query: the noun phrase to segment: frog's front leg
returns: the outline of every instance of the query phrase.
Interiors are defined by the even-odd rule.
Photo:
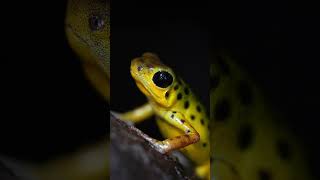
[[[198,132],[194,129],[184,117],[181,113],[173,111],[170,111],[166,112],[161,115],[162,119],[163,120],[168,122],[169,124],[182,131],[185,134],[170,138],[166,139],[162,141],[157,140],[150,137],[148,136],[144,138],[149,141],[159,152],[164,153],[168,153],[174,150],[176,150],[187,146],[191,144],[193,144],[199,141],[200,140],[200,136]]]
[[[148,103],[147,103],[143,105],[130,111],[123,113],[119,113],[113,112],[113,114],[117,117],[122,120],[131,121],[129,122],[137,123],[147,119],[151,117],[154,113],[152,108],[150,104]]]

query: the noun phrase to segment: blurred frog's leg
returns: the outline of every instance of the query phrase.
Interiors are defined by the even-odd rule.
[[[205,163],[205,164],[197,166],[195,170],[197,175],[198,176],[203,179],[210,180],[210,160]]]
[[[137,123],[147,119],[151,117],[154,113],[152,108],[150,104],[147,103],[143,105],[130,111],[123,113],[114,113],[117,117],[123,120],[130,121],[134,123]]]
[[[109,103],[110,101],[110,92],[109,79],[108,77],[102,69],[96,65],[88,63],[83,63],[83,66],[85,73],[86,76],[98,91]]]
[[[13,173],[20,177],[18,179],[33,180],[100,180],[104,179],[106,180],[109,175],[109,168],[108,153],[109,143],[106,139],[100,142],[95,144],[83,146],[78,150],[72,153],[59,156],[55,158],[42,163],[31,163],[23,161],[20,161],[14,158],[6,157],[1,156],[0,159],[8,168],[12,169]]]

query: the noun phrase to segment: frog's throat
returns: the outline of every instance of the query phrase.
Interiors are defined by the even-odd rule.
[[[161,97],[160,96],[156,94],[151,91],[148,90],[144,84],[139,81],[136,81],[136,84],[137,86],[143,94],[144,94],[149,98],[153,99],[157,99]]]

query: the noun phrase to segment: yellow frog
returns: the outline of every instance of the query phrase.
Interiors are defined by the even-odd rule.
[[[199,101],[190,88],[180,77],[176,76],[172,69],[162,63],[156,54],[147,52],[140,57],[132,60],[130,69],[137,86],[148,99],[148,103],[132,111],[119,115],[121,119],[129,120],[135,122],[139,122],[149,117],[154,114],[157,115],[157,123],[161,132],[167,139],[160,141],[145,135],[145,137],[156,149],[162,153],[168,153],[174,150],[180,150],[197,165],[196,172],[199,177],[210,179],[210,152],[209,129],[209,119],[206,113],[206,109]]]

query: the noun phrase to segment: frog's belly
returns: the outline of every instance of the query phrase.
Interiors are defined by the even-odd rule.
[[[209,153],[211,153],[207,150],[208,148],[205,150],[203,149],[201,139],[200,140],[198,143],[190,145],[184,148],[180,149],[182,153],[186,155],[190,160],[199,165],[204,163],[208,161],[209,159]],[[164,138],[170,138],[185,134],[184,133],[184,132],[174,127],[165,121],[158,117],[157,117],[156,121],[160,131]]]

